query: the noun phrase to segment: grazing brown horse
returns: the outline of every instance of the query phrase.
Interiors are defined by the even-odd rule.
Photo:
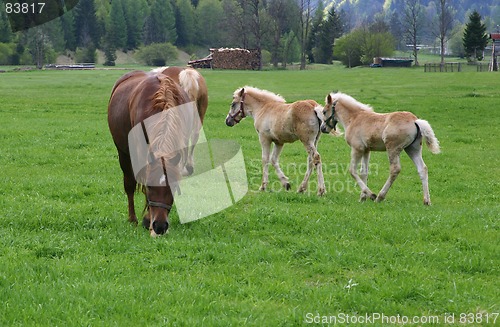
[[[365,201],[368,197],[378,202],[384,200],[389,189],[397,177],[401,169],[400,160],[400,153],[404,150],[415,164],[421,180],[423,189],[423,200],[425,205],[431,205],[428,183],[428,170],[422,158],[422,139],[424,139],[431,152],[435,154],[440,152],[439,143],[430,125],[427,121],[418,118],[410,112],[396,112],[384,114],[375,113],[371,107],[356,100],[350,96],[339,92],[328,94],[323,112],[324,121],[321,126],[321,132],[328,133],[334,129],[337,121],[343,126],[347,143],[351,146],[351,153],[350,172],[361,189],[360,201]],[[367,187],[368,167],[370,156],[370,151],[387,151],[390,164],[390,174],[385,184],[377,196]],[[361,160],[360,176],[358,175],[357,166]]]
[[[236,90],[233,95],[233,100],[228,114],[226,118],[226,125],[231,127],[238,123],[247,116],[254,117],[254,126],[258,134],[262,149],[263,178],[260,190],[265,190],[268,183],[268,167],[270,159],[282,184],[285,189],[291,189],[287,178],[279,166],[279,157],[285,143],[292,143],[298,140],[302,142],[308,154],[308,164],[306,174],[297,192],[304,192],[307,188],[308,182],[314,166],[318,175],[318,189],[317,194],[321,196],[325,193],[325,188],[320,155],[317,150],[317,146],[320,136],[321,106],[313,100],[302,100],[287,105],[284,98],[271,92],[252,87],[246,86]],[[271,147],[274,142],[274,147],[271,155]]]
[[[145,126],[147,119],[160,113],[170,113],[173,108],[185,104],[192,103],[189,96],[182,87],[171,78],[158,72],[151,72],[133,71],[122,76],[114,85],[108,107],[108,122],[110,131],[119,154],[119,161],[124,177],[124,186],[128,199],[128,220],[133,223],[137,223],[134,205],[134,192],[136,191],[137,183],[134,173],[131,156],[133,149],[129,148],[129,132],[137,125],[147,131]],[[150,134],[146,133],[150,149],[161,150],[154,153],[150,150],[149,154],[158,158],[149,159],[146,169],[146,179],[159,171],[163,179],[159,184],[149,185],[141,185],[146,197],[147,214],[144,218],[143,225],[150,230],[152,236],[164,234],[169,228],[168,216],[174,200],[171,186],[167,176],[179,176],[186,160],[179,151],[160,151],[169,148],[186,149],[189,137],[162,135],[161,130],[162,124],[170,123],[164,121],[168,115],[161,115],[161,119],[154,127],[161,132]],[[181,133],[191,128],[191,126],[182,125],[182,121],[174,121],[170,122],[179,125],[175,129]],[[179,143],[174,145],[174,141]]]
[[[159,72],[171,78],[182,87],[189,96],[190,100],[195,102],[200,120],[194,122],[203,124],[204,118],[208,105],[208,91],[205,80],[197,70],[187,67],[174,67],[162,67],[152,70],[152,72]],[[191,137],[191,143],[189,150],[187,162],[182,174],[185,175],[191,175],[194,170],[194,149],[197,142],[198,142],[201,126],[193,126],[193,133]]]

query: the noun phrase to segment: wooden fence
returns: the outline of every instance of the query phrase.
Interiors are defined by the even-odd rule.
[[[462,63],[453,62],[450,62],[446,63],[428,63],[424,64],[424,72],[461,72],[462,70]]]

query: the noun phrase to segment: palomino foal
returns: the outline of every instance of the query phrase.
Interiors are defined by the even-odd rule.
[[[291,189],[287,178],[279,166],[279,157],[285,143],[292,143],[298,140],[302,142],[308,154],[308,164],[305,176],[297,192],[305,192],[308,182],[314,166],[318,175],[318,187],[317,194],[321,196],[325,193],[325,188],[320,155],[317,150],[318,141],[320,137],[321,107],[318,103],[312,100],[302,100],[287,105],[284,98],[271,92],[246,86],[235,91],[233,95],[233,99],[230,110],[226,118],[226,125],[231,127],[238,123],[247,116],[253,117],[255,128],[258,134],[262,149],[262,155],[263,175],[260,190],[265,190],[268,183],[268,167],[270,158],[282,185],[287,189]],[[275,144],[271,155],[270,153],[272,143]]]
[[[400,153],[404,150],[413,161],[418,171],[423,186],[423,200],[425,205],[431,205],[428,183],[428,171],[422,157],[422,137],[425,141],[430,151],[435,154],[440,152],[439,143],[430,125],[427,121],[419,119],[413,114],[409,112],[396,112],[384,114],[375,113],[371,107],[356,100],[348,95],[339,92],[328,94],[326,98],[326,104],[323,111],[324,121],[321,126],[321,132],[328,133],[334,128],[337,122],[341,123],[345,131],[345,139],[351,147],[351,153],[350,172],[361,189],[360,201],[364,201],[368,197],[378,202],[383,200],[401,170],[400,159]],[[390,174],[385,184],[377,196],[367,187],[368,167],[370,156],[370,151],[387,151],[390,164]],[[357,171],[357,166],[361,160],[360,177]]]

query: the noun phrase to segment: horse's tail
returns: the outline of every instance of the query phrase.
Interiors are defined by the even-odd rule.
[[[188,94],[191,101],[197,101],[200,88],[198,82],[200,75],[195,69],[187,68],[179,73],[179,81],[180,85],[184,90]]]
[[[420,130],[431,153],[436,154],[440,153],[440,149],[439,142],[435,135],[433,130],[428,122],[424,120],[420,119],[419,119],[414,122],[419,126]]]

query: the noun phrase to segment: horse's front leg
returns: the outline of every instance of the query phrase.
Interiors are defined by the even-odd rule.
[[[279,179],[281,183],[286,190],[289,190],[291,187],[287,176],[284,174],[279,165],[279,157],[283,148],[284,144],[275,144],[271,157],[271,162],[275,169]]]
[[[401,150],[388,150],[388,153],[390,165],[390,174],[386,182],[381,190],[375,200],[377,202],[382,202],[385,198],[387,193],[401,170],[400,159],[400,154]]]
[[[312,172],[313,164],[312,155],[310,154],[308,154],[307,170],[303,180],[299,187],[297,191],[299,193],[303,193],[307,188],[309,179]]]
[[[363,179],[362,180],[358,174],[358,172],[357,167],[363,156],[364,152],[356,150],[357,149],[352,148],[351,151],[351,159],[349,171],[352,176],[356,181],[358,185],[361,189],[361,195],[360,199],[369,197],[373,200],[375,200],[377,196],[370,190]]]
[[[370,152],[368,151],[362,155],[360,172],[359,172],[361,180],[363,181],[366,186],[367,186],[368,173],[370,156]],[[367,197],[368,199],[368,194],[361,192],[359,201],[362,202],[366,201]]]
[[[137,218],[135,213],[134,198],[134,193],[136,189],[137,183],[134,176],[130,159],[128,155],[124,153],[119,151],[119,160],[121,168],[123,172],[124,189],[127,196],[128,204],[128,221],[132,223],[137,224]]]
[[[268,182],[268,168],[269,164],[270,152],[271,142],[266,139],[263,137],[259,137],[262,149],[262,182],[261,186],[259,190],[262,191],[266,190]]]

